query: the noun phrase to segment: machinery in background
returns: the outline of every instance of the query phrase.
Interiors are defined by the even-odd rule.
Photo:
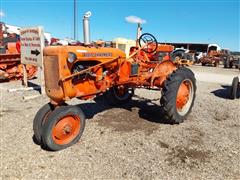
[[[224,66],[224,68],[230,68],[234,67],[239,68],[238,61],[240,61],[240,53],[238,52],[231,52],[230,50],[226,49],[221,49],[216,45],[213,44],[208,47],[208,49],[207,54],[203,54],[203,55],[200,59],[200,64],[201,62],[202,66],[209,65],[214,65],[216,68],[219,64],[223,64]]]
[[[130,54],[130,51],[131,47],[135,47],[136,45],[136,41],[128,39],[122,38],[115,38],[112,42],[112,46],[113,48],[117,48],[121,50],[125,53],[128,58]]]
[[[212,65],[216,67],[219,66],[220,63],[222,59],[222,55],[223,55],[220,49],[220,47],[214,44],[210,44],[208,47],[207,53],[203,55],[200,59],[201,60],[199,60],[202,65],[203,66],[208,65]]]
[[[13,27],[0,22],[0,82],[2,81],[6,81],[22,79],[23,77],[23,68],[21,63],[20,62],[20,49],[21,47],[19,33],[19,29],[15,28],[11,28]],[[32,65],[28,65],[26,66],[27,70],[27,73],[28,79],[32,79],[36,74],[37,70],[37,67]]]
[[[195,55],[196,51],[195,53],[194,51],[181,48],[176,48],[175,50],[171,52],[170,56],[172,61],[181,65],[185,65],[189,66],[195,63],[196,61],[197,63]]]
[[[224,68],[231,68],[236,67],[234,68],[240,69],[240,52],[232,52],[229,50],[225,49],[221,50],[223,51],[223,60]]]

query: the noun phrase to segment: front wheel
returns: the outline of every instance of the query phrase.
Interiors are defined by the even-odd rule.
[[[85,126],[85,116],[81,109],[75,106],[63,106],[56,108],[48,117],[47,121],[44,123],[42,133],[42,138],[43,144],[47,149],[55,151],[61,150],[66,148],[78,142],[84,130]]]
[[[40,145],[41,141],[42,127],[45,122],[47,118],[53,110],[55,108],[49,103],[46,104],[40,108],[36,115],[35,116],[33,122],[33,128],[34,136],[38,144],[39,143]]]
[[[169,75],[169,76],[165,82],[162,91],[162,96],[160,102],[163,108],[164,119],[168,122],[166,123],[174,124],[183,122],[186,117],[190,113],[194,103],[196,90],[196,81],[193,73],[190,69],[183,67],[176,70],[176,71]]]

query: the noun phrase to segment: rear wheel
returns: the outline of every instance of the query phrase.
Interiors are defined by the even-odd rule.
[[[124,86],[116,86],[114,87],[113,87],[104,94],[104,97],[106,101],[109,105],[111,105],[115,106],[124,104],[130,101],[131,100],[133,95],[134,95],[134,90],[133,88],[129,88]]]
[[[230,98],[232,99],[236,99],[237,97],[237,93],[239,85],[239,78],[238,77],[234,77],[232,83],[232,85],[230,89]]]
[[[163,88],[162,92],[162,96],[160,102],[163,107],[164,118],[167,122],[168,123],[172,124],[179,123],[183,122],[186,117],[190,113],[194,103],[196,90],[196,81],[193,72],[189,69],[188,69],[184,67],[178,69],[169,76],[165,82],[164,88]]]
[[[48,120],[43,124],[42,139],[43,143],[47,149],[51,150],[56,151],[66,148],[78,142],[84,130],[85,126],[85,116],[81,109],[75,106],[62,106],[58,108],[57,108],[48,116]]]

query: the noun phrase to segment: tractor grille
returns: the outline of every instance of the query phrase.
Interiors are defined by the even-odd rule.
[[[60,88],[59,83],[59,70],[58,57],[56,56],[44,56],[44,71],[45,81],[46,91],[49,91],[49,93],[51,89],[58,89]]]

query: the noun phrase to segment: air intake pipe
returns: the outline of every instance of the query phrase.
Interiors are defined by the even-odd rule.
[[[91,44],[90,35],[90,25],[89,23],[90,19],[89,19],[91,15],[91,12],[89,11],[85,13],[83,17],[83,31],[84,43],[85,45],[89,45]]]

